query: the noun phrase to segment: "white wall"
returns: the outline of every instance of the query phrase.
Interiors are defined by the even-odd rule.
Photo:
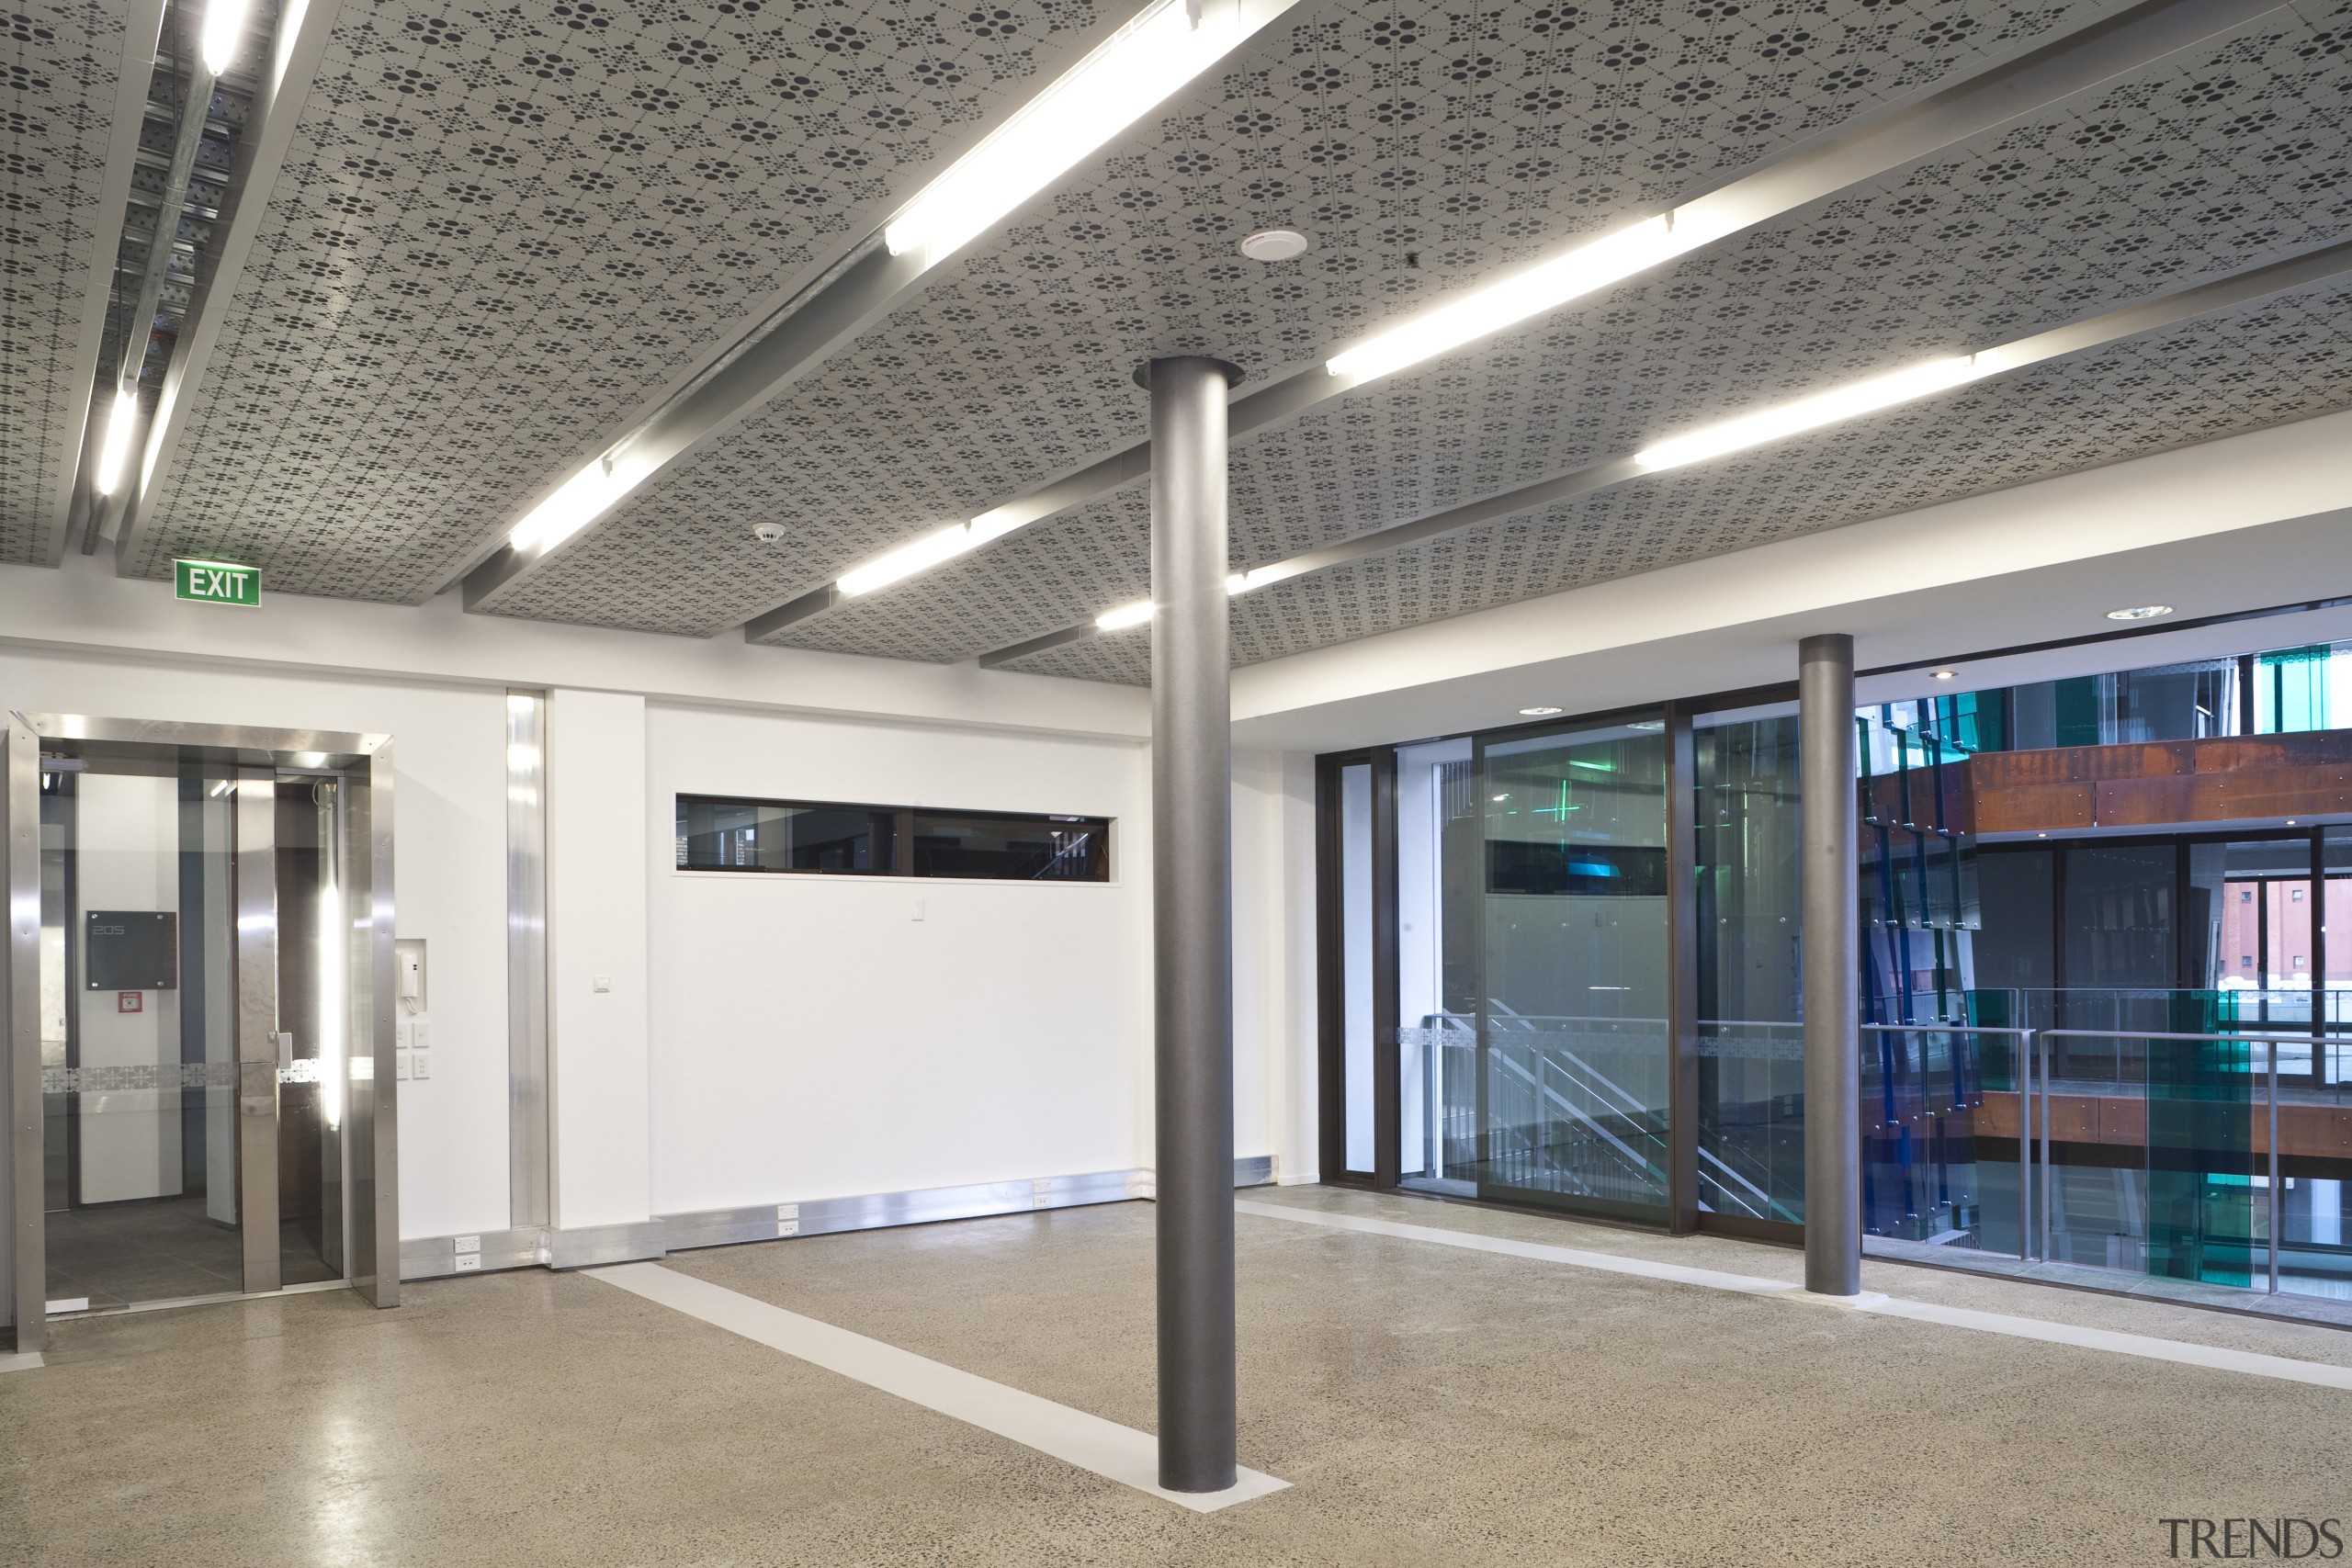
[[[1114,704],[1078,705],[1095,735],[1050,732],[1029,707],[956,719],[821,714],[748,707],[731,684],[716,704],[557,687],[548,704],[550,1074],[557,1224],[572,1228],[701,1209],[1150,1166],[1151,1142],[1148,752]],[[162,652],[104,648],[150,585],[48,572],[34,580],[93,598],[111,616],[72,645],[62,620],[28,646],[22,619],[0,626],[0,704],[27,711],[392,735],[396,765],[398,935],[427,940],[435,1048],[430,1078],[400,1082],[402,1234],[413,1238],[499,1230],[508,1224],[504,688],[501,681],[364,675],[321,661],[329,643],[303,620],[276,665],[248,613],[163,604],[203,631]],[[1053,886],[678,874],[672,863],[671,798],[679,790],[1108,816],[1114,820],[1113,884]],[[1311,757],[1245,751],[1236,756],[1236,1155],[1274,1155],[1283,1179],[1312,1179],[1315,1138]],[[0,569],[0,606],[37,598],[17,569]],[[649,687],[676,676],[653,650]],[[498,632],[526,648],[528,627]]]
[[[676,871],[671,833],[660,832],[650,852],[653,1209],[669,1213],[1130,1168],[1146,1163],[1137,1134],[1148,1111],[1149,1045],[1148,857],[1146,754],[1137,745],[656,705],[648,707],[649,807],[660,818],[679,792],[1106,816],[1114,819],[1112,884],[1026,884]]]
[[[549,694],[547,716],[548,949],[553,1224],[566,1229],[637,1222],[651,1216],[650,1191],[647,849],[654,834],[648,795],[647,707],[641,695],[559,689]]]
[[[430,1235],[502,1228],[507,1222],[504,849],[504,695],[495,688],[373,682],[177,660],[0,648],[0,708],[114,717],[391,734],[395,737],[396,791],[395,896],[399,935],[427,939],[436,1046],[431,1080],[400,1084],[401,1213],[404,1235]]]
[[[1236,1104],[1236,1154],[1273,1156],[1277,1179],[1286,1184],[1317,1179],[1314,761],[1307,754],[1242,750],[1234,754],[1234,958]]]

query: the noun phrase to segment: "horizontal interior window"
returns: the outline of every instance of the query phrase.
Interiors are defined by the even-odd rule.
[[[675,801],[676,868],[683,870],[908,875],[953,879],[1108,882],[1110,819],[1078,816],[959,811],[837,803],[759,800],[682,795]]]

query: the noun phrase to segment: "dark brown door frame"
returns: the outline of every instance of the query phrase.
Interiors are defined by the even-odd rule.
[[[1374,1184],[1377,1190],[1395,1190],[1401,1177],[1401,1048],[1399,1035],[1397,860],[1397,755],[1395,747],[1381,747],[1371,752],[1372,869],[1371,874]]]
[[[1391,745],[1317,758],[1317,822],[1318,1168],[1325,1182],[1393,1190],[1399,1184],[1402,1145],[1396,864],[1397,748]],[[1723,705],[1721,698],[1663,704],[1668,746],[1667,815],[1668,869],[1669,1193],[1668,1228],[1672,1235],[1706,1231],[1795,1245],[1803,1239],[1801,1225],[1701,1213],[1698,1155],[1699,1078],[1695,716]],[[1345,1009],[1340,779],[1342,767],[1369,765],[1372,784],[1374,1170],[1364,1174],[1345,1169]],[[1555,721],[1473,735],[1473,773],[1483,784],[1487,739],[1556,727]],[[1478,1159],[1487,1159],[1483,1048],[1476,1054],[1479,1067]],[[1784,700],[1794,692],[1775,687],[1747,694],[1761,700]],[[1484,992],[1476,998],[1477,1036],[1482,1047],[1486,1035]],[[1473,941],[1483,950],[1482,928]],[[1484,898],[1476,902],[1483,927]]]
[[[1355,1185],[1362,1179],[1345,1168],[1345,995],[1341,911],[1340,769],[1363,758],[1339,754],[1317,757],[1316,810],[1317,1085],[1317,1172],[1324,1183]]]

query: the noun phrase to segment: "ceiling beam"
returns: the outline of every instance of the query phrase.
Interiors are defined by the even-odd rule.
[[[2054,105],[2143,73],[2289,7],[2267,0],[2144,0],[2049,42],[1818,138],[1673,207],[1675,213],[1724,230],[1724,240],[2051,108]],[[1332,374],[1317,366],[1231,401],[1227,426],[1234,436],[1287,421],[1378,379]],[[1011,504],[1024,513],[1020,526],[1101,497],[1148,475],[1149,445],[1138,443]],[[752,619],[743,630],[755,642],[846,600],[820,588]]]
[[[2005,376],[2028,367],[2124,341],[2327,280],[2352,277],[2352,241],[2343,241],[2236,271],[2219,278],[2171,290],[2003,345],[1998,350]],[[1330,546],[1250,570],[1253,588],[1340,566],[1611,488],[1653,472],[1629,454],[1610,458],[1497,494],[1351,536]],[[982,668],[997,668],[1048,649],[1098,635],[1097,626],[1089,621],[978,656]]]

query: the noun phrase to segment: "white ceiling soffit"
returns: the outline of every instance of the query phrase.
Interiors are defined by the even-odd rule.
[[[2022,14],[1974,0],[1917,15],[1852,0],[1764,11],[1700,3],[1639,14],[1539,4],[1467,14],[1427,5],[1326,2],[1285,17],[1062,182],[1055,196],[933,276],[920,298],[752,419],[659,475],[537,572],[480,601],[498,612],[702,636],[727,629],[852,566],[1140,440],[1144,408],[1129,372],[1152,355],[1208,352],[1241,364],[1258,384],[1308,367],[1374,322],[1732,175],[1874,107],[2030,48],[2036,39],[2114,8],[2080,4]],[[1302,260],[1265,266],[1236,254],[1242,234],[1278,222],[1302,228],[1315,246]],[[751,525],[782,522],[782,544],[755,543]],[[995,645],[982,625],[956,657]]]
[[[2143,666],[2171,658],[2132,637],[1995,664],[1970,662],[1975,653],[2119,631],[2105,610],[2155,602],[2176,605],[2175,623],[2267,608],[2352,589],[2341,576],[2306,569],[2336,557],[2352,508],[2352,470],[2337,456],[2352,437],[2352,412],[2343,412],[1770,544],[1338,644],[1238,671],[1234,681],[1237,739],[1316,750],[1509,723],[1520,707],[1541,703],[1582,711],[1793,680],[1795,641],[1815,631],[1852,631],[1862,668],[1927,660],[1957,666],[1973,684]],[[2177,633],[2152,622],[2154,636],[2194,643],[2197,653],[2285,645],[2352,629],[2338,611]]]
[[[180,453],[124,570],[161,577],[175,555],[219,554],[257,563],[282,592],[415,602],[469,563],[487,536],[695,376],[741,331],[825,269],[884,213],[1125,17],[1124,9],[1086,0],[1001,0],[986,7],[782,4],[775,0],[536,0],[482,12],[394,0],[341,8],[206,376],[191,395]]]
[[[40,0],[14,0],[0,19],[0,561],[52,565],[62,547],[104,331],[116,249],[140,136],[163,11],[162,0],[138,0],[121,8]]]

